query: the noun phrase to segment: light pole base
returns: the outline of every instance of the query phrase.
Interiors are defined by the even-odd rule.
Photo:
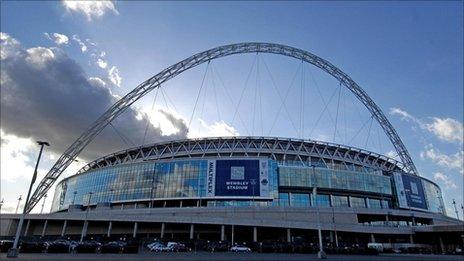
[[[17,258],[18,256],[19,251],[18,248],[13,248],[9,249],[7,254],[7,258]]]
[[[327,257],[325,252],[323,251],[319,251],[318,254],[318,258],[321,259],[326,259]]]

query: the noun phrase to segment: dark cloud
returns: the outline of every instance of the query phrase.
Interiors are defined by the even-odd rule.
[[[22,48],[20,44],[8,35],[2,33],[1,40],[2,53],[1,62],[1,128],[6,133],[19,136],[50,141],[53,151],[60,154],[88,127],[117,100],[105,83],[97,78],[89,78],[85,73],[80,65],[70,58],[61,49],[39,47],[27,49]],[[133,143],[140,144],[143,138],[148,119],[145,115],[132,108],[128,108],[113,124],[122,135]],[[113,128],[107,127],[83,152],[80,157],[89,160],[127,146]],[[163,136],[160,129],[148,123],[147,137],[149,142],[154,142],[174,139],[185,138],[187,133],[187,125],[181,120],[166,112],[162,112],[166,117],[179,131],[175,134],[168,136]]]

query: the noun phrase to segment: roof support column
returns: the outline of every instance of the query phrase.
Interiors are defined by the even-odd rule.
[[[48,220],[45,220],[41,236],[44,237],[45,235],[48,224]]]
[[[66,231],[67,225],[67,220],[64,220],[64,221],[61,232],[61,237],[64,237]]]

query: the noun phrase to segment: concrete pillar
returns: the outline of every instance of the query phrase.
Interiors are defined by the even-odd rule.
[[[339,246],[338,239],[337,231],[335,231],[335,242],[337,248]]]
[[[333,245],[334,241],[333,231],[330,231],[329,234],[330,241]]]
[[[445,249],[444,244],[442,238],[442,236],[439,236],[439,240],[441,252],[444,254],[445,253]]]
[[[180,204],[180,208],[184,207],[183,206],[183,201],[181,199]]]
[[[64,220],[63,227],[62,226],[61,236],[64,237],[65,235],[66,230],[67,226],[67,220]]]
[[[291,232],[290,228],[287,228],[287,242],[291,243],[289,242],[293,241],[291,239]]]
[[[84,221],[83,230],[82,228],[81,236],[81,240],[82,242],[87,233],[88,221]]]
[[[165,201],[164,200],[163,207],[166,207],[167,202]]]
[[[134,223],[133,234],[133,238],[135,238],[137,234],[138,224],[138,222],[136,222]]]
[[[233,246],[234,244],[234,225],[232,225],[231,230],[231,242]]]
[[[112,221],[109,221],[109,223],[107,233],[107,237],[110,237],[112,232]]]
[[[221,225],[221,241],[224,241],[225,239],[225,226],[223,225]]]
[[[200,207],[200,202],[201,201],[197,200],[197,207]]]
[[[253,227],[253,242],[257,242],[257,227]]]
[[[48,224],[48,220],[45,220],[41,236],[44,237],[45,235]]]
[[[371,234],[371,243],[375,243],[376,241],[375,242],[375,238],[374,234]]]
[[[191,224],[190,227],[190,234],[189,238],[192,239],[194,238],[194,224]]]
[[[161,225],[161,229],[160,238],[164,238],[165,230],[165,223],[162,223]]]
[[[124,204],[121,204],[121,210],[125,209],[124,208]]]
[[[28,231],[30,226],[31,220],[29,219],[26,225],[26,227],[24,232],[24,236],[27,236]]]
[[[410,244],[414,244],[414,239],[412,234],[411,233],[409,237],[410,241]]]
[[[134,209],[137,209],[137,201],[134,205]]]

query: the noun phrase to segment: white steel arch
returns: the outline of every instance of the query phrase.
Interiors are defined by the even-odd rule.
[[[194,55],[170,66],[154,76],[142,83],[118,101],[112,106],[101,116],[64,152],[46,175],[41,181],[33,194],[27,207],[27,212],[30,212],[61,174],[74,160],[83,149],[113,120],[122,113],[133,103],[160,85],[187,70],[214,59],[236,54],[249,53],[271,53],[295,58],[309,63],[319,68],[328,73],[339,81],[344,86],[350,90],[366,107],[374,118],[376,119],[395,148],[404,166],[404,170],[409,173],[418,175],[417,170],[405,146],[396,131],[381,110],[362,88],[345,73],[329,62],[309,52],[296,48],[280,44],[268,43],[249,42],[228,45],[217,47]]]

